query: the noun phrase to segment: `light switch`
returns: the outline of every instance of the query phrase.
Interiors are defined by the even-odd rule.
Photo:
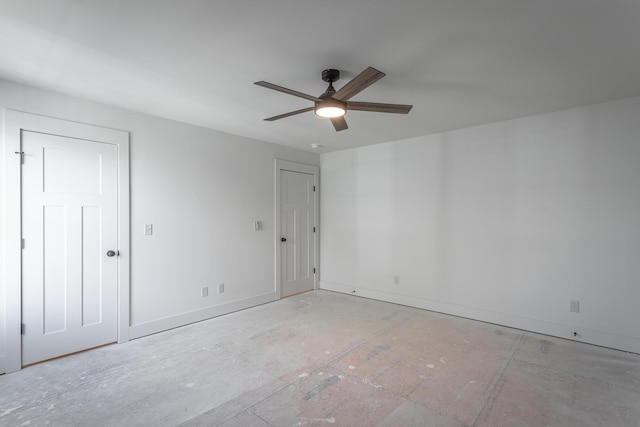
[[[571,300],[570,303],[570,312],[577,313],[581,312],[580,311],[580,302],[577,300]]]
[[[153,228],[152,224],[144,224],[144,235],[152,235]]]

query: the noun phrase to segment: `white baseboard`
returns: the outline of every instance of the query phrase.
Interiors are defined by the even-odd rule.
[[[278,299],[275,292],[271,292],[266,294],[209,307],[184,313],[152,321],[130,326],[129,331],[129,338],[134,339],[186,325],[244,309],[267,303],[272,302]]]
[[[497,312],[415,297],[374,290],[356,286],[324,281],[319,281],[320,289],[343,293],[432,311],[490,323],[581,342],[640,354],[640,338],[622,335],[563,324],[509,314]]]

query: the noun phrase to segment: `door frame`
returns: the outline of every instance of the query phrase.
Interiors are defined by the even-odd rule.
[[[278,299],[282,298],[281,281],[282,277],[281,266],[281,211],[282,207],[281,202],[281,171],[289,171],[309,174],[313,176],[313,181],[315,189],[314,194],[314,224],[316,231],[313,235],[313,255],[315,271],[313,283],[314,283],[313,290],[318,289],[319,273],[319,212],[319,166],[300,163],[279,159],[275,159],[275,218],[274,237],[275,259],[275,287],[276,295]]]
[[[117,278],[118,300],[118,343],[129,341],[130,297],[130,210],[129,185],[129,132],[7,109],[5,113],[4,158],[5,173],[4,180],[5,204],[5,265],[6,269],[4,285],[5,297],[5,318],[6,355],[0,354],[0,373],[17,371],[22,368],[21,322],[22,316],[22,267],[21,196],[22,192],[20,156],[15,153],[20,152],[22,131],[30,131],[117,145],[117,217],[118,224],[117,249],[119,253]]]

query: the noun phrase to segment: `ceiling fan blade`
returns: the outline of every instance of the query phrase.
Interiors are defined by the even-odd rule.
[[[347,110],[361,111],[378,112],[388,113],[407,114],[411,109],[413,105],[393,104],[382,103],[362,102],[347,102]]]
[[[342,117],[338,117],[332,118],[330,119],[336,131],[340,131],[348,129],[348,126],[344,117],[345,116],[340,116]]]
[[[275,116],[264,119],[266,121],[273,121],[288,117],[306,112],[313,111],[315,107],[310,107],[302,109],[301,109]]]
[[[290,89],[286,88],[270,83],[263,81],[259,81],[254,83],[256,85],[288,94],[306,99],[317,102],[321,102],[321,99],[314,96],[303,93]]]
[[[337,91],[332,97],[341,101],[346,101],[360,92],[386,75],[382,72],[372,67],[369,67],[362,72]]]

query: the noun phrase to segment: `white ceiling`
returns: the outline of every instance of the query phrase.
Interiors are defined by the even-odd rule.
[[[180,121],[311,151],[310,143],[322,144],[324,152],[395,140],[633,96],[640,96],[640,0],[152,0],[0,0],[0,77]],[[264,118],[313,105],[309,101],[253,85],[254,81],[263,80],[316,96],[327,88],[319,75],[324,68],[337,68],[343,73],[336,89],[370,65],[388,75],[352,99],[358,101],[414,104],[409,116],[353,111],[346,116],[350,129],[336,133],[328,120],[309,113],[267,123]]]

